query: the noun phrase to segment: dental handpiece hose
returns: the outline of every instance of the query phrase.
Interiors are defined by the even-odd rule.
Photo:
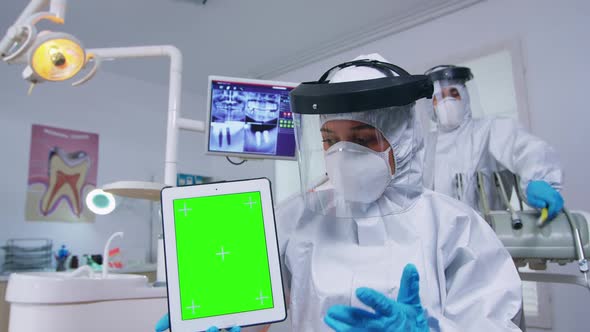
[[[490,223],[489,219],[490,209],[488,203],[488,199],[487,195],[485,191],[485,187],[483,174],[481,172],[477,172],[477,184],[479,192],[480,198],[480,202],[482,210],[484,214],[484,216],[487,222]]]
[[[584,277],[588,288],[590,291],[590,285],[588,281],[588,273],[589,269],[588,262],[585,256],[581,235],[579,229],[575,223],[568,209],[567,210],[564,206],[563,211],[570,225],[574,239],[574,245],[576,253],[578,260],[578,265],[580,272],[584,274]]]
[[[519,205],[521,211],[525,210],[524,209],[524,207],[523,202],[526,201],[526,200],[522,192],[520,185],[520,178],[518,175],[514,174],[513,173],[513,177],[515,182],[515,190]]]
[[[455,179],[456,183],[455,183],[457,194],[457,198],[459,201],[463,201],[463,195],[464,191],[463,182],[463,177],[461,173],[457,173],[455,176]]]
[[[511,215],[512,228],[516,230],[521,229],[523,225],[521,220],[517,213],[512,207],[509,201],[502,181],[498,172],[494,172],[494,175],[497,189],[504,204],[509,211]]]

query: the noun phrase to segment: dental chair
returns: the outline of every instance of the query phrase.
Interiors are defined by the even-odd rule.
[[[496,191],[506,210],[490,210],[487,205],[488,199],[484,190],[483,182],[486,177],[481,173],[477,173],[478,187],[482,213],[484,218],[490,225],[513,258],[518,268],[528,265],[531,270],[540,271],[546,270],[548,263],[556,263],[562,265],[576,261],[581,275],[577,277],[569,274],[561,274],[533,272],[520,272],[522,279],[528,281],[563,283],[578,285],[586,288],[590,288],[588,281],[588,263],[586,257],[590,256],[590,233],[589,226],[590,214],[582,211],[570,211],[566,208],[552,220],[545,222],[542,226],[538,226],[539,212],[531,209],[525,210],[525,200],[517,184],[520,180],[514,175],[501,174],[496,172],[492,177],[495,183]],[[514,208],[509,200],[510,194],[515,190],[519,208]],[[505,184],[507,178],[510,184]]]
[[[588,281],[588,262],[586,258],[590,256],[590,230],[589,226],[590,214],[583,211],[570,211],[565,208],[552,220],[539,225],[540,212],[530,208],[525,204],[526,200],[520,189],[520,179],[515,175],[507,171],[490,173],[477,172],[476,177],[480,208],[480,213],[492,228],[512,257],[517,268],[522,281],[526,281],[575,285],[590,289],[590,285]],[[581,274],[577,276],[569,273],[547,272],[547,263],[562,266],[575,261]],[[485,181],[493,181],[494,186],[499,202],[489,199],[485,190]],[[523,308],[521,320],[516,322],[522,330],[526,332],[524,312]],[[504,209],[489,209],[492,203],[496,208],[500,202]],[[520,269],[528,265],[529,270],[524,271]],[[457,174],[456,178],[460,180],[461,176]]]
[[[590,214],[582,211],[570,211],[565,208],[553,220],[544,222],[542,226],[538,224],[540,213],[533,209],[526,209],[525,199],[518,185],[520,179],[511,173],[506,171],[489,174],[477,173],[477,187],[482,215],[495,232],[509,252],[518,268],[528,266],[531,271],[518,271],[522,281],[565,284],[575,285],[590,289],[590,285],[588,281],[588,262],[586,258],[590,256],[590,230],[589,226]],[[488,197],[484,189],[486,180],[494,181],[496,192],[505,210],[490,210]],[[576,261],[580,275],[576,276],[571,274],[547,271],[547,263],[562,266]],[[510,203],[510,196],[514,192],[518,204]],[[520,325],[521,329],[525,332],[524,313]]]

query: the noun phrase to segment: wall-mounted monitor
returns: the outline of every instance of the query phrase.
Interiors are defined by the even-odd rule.
[[[294,160],[296,156],[296,146],[293,117],[290,107],[290,101],[289,92],[299,84],[282,82],[215,76],[209,76],[208,88],[207,121],[208,153],[227,156],[234,156],[246,159],[253,158],[283,159]]]

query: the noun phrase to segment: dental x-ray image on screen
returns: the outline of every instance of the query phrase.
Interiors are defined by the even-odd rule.
[[[289,92],[298,85],[294,83],[278,82],[214,76],[209,76],[208,108],[209,114],[208,138],[208,153],[250,158],[295,159],[295,137],[293,125],[293,117],[290,107]]]

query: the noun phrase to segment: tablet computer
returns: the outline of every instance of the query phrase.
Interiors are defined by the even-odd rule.
[[[280,321],[286,319],[286,309],[279,260],[279,253],[270,183],[267,178],[227,182],[211,183],[192,186],[164,188],[161,193],[170,328],[172,332],[186,332],[203,331],[212,326],[222,328],[262,324]]]

